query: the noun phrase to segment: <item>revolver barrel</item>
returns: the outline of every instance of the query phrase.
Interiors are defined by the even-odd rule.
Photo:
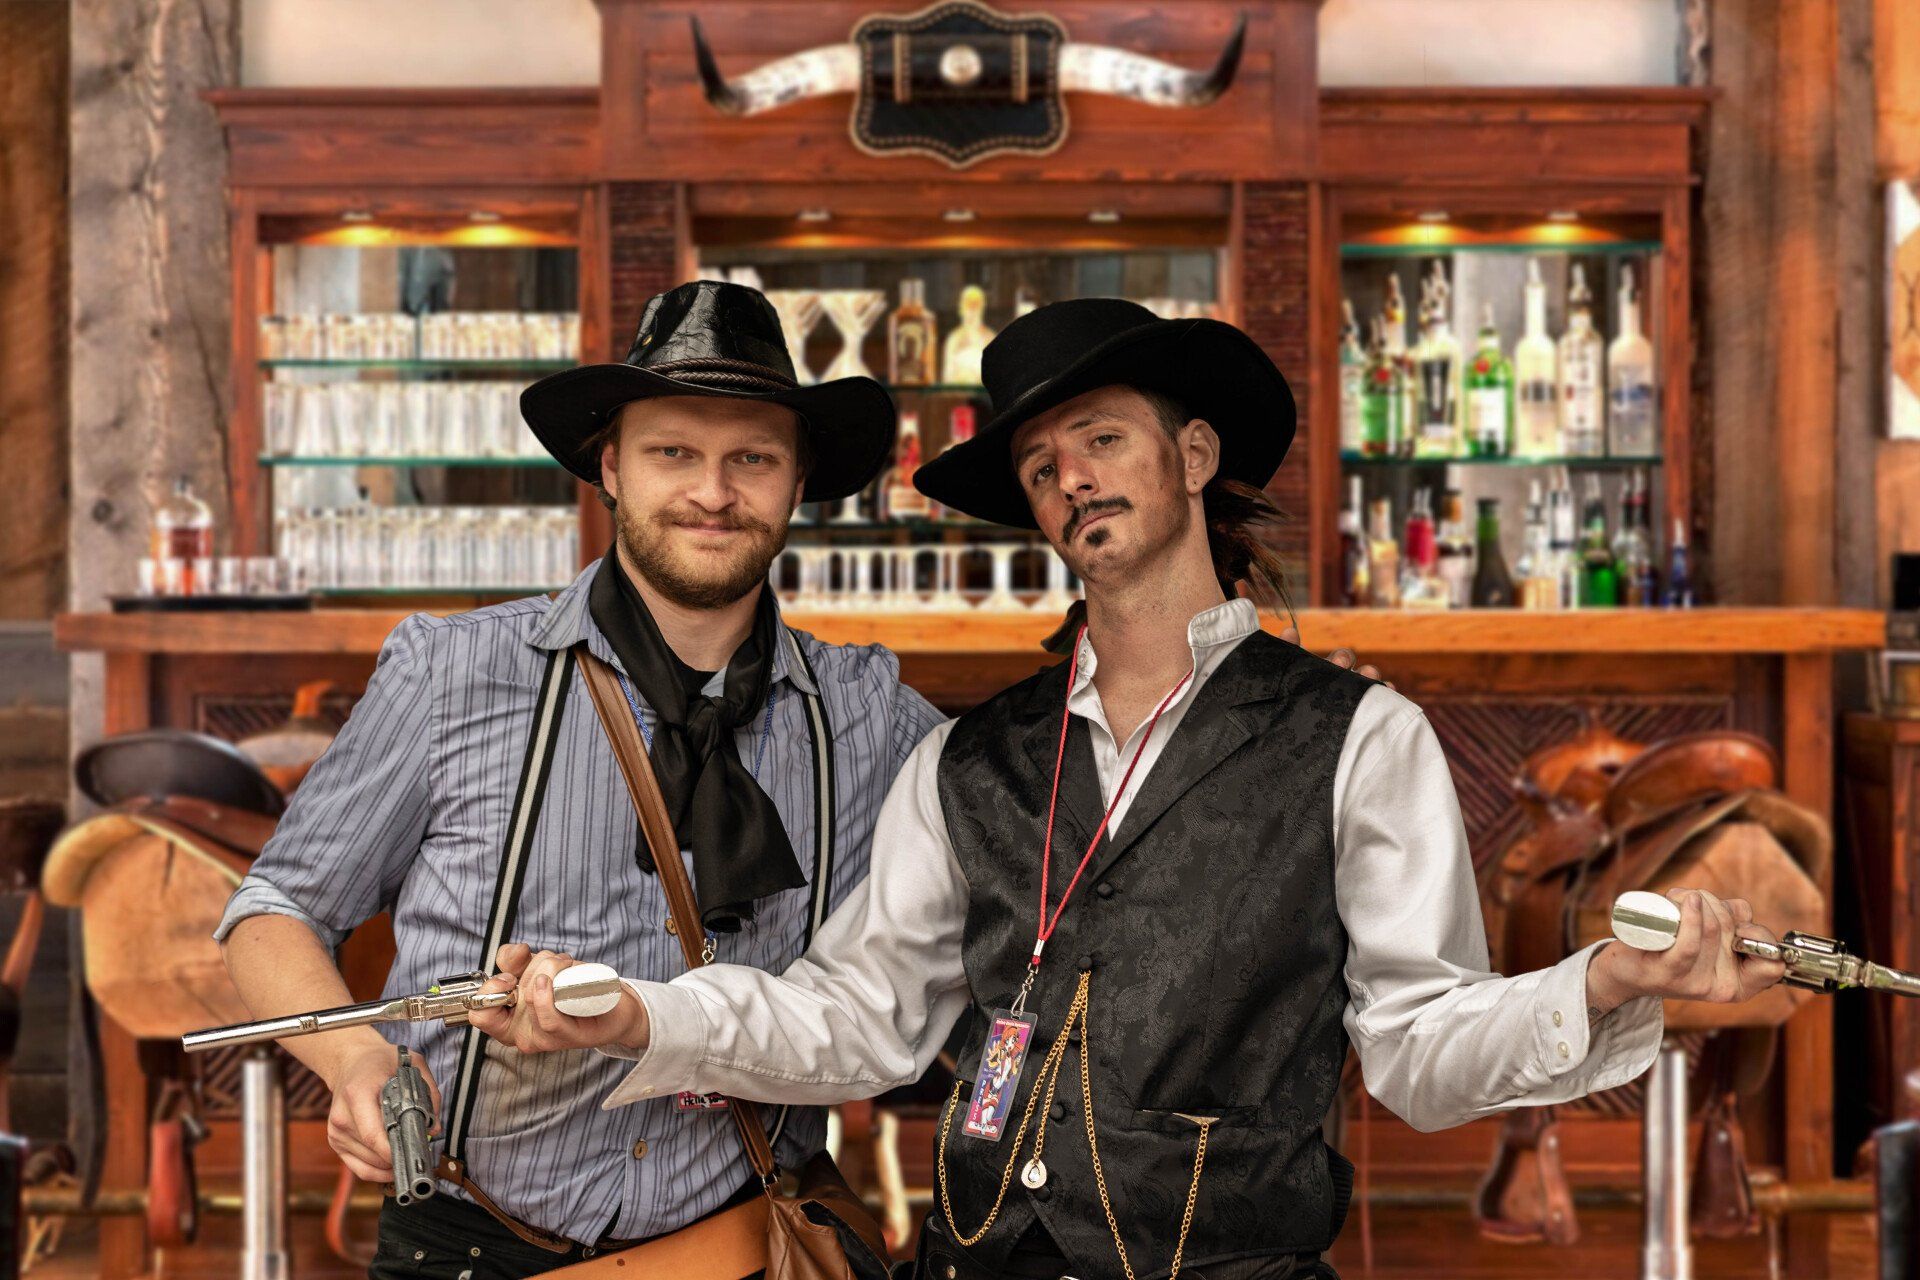
[[[431,1124],[431,1099],[423,1078],[413,1065],[409,1051],[399,1046],[397,1071],[382,1088],[381,1103],[383,1119],[389,1141],[395,1203],[403,1207],[432,1196],[436,1189],[428,1135]]]

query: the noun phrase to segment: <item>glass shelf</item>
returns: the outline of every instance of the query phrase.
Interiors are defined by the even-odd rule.
[[[1516,467],[1562,465],[1572,467],[1618,467],[1659,465],[1664,459],[1659,455],[1557,456],[1529,457],[1383,457],[1342,453],[1340,459],[1343,466],[1377,467],[1492,466]]]
[[[984,386],[977,384],[900,384],[883,382],[882,384],[890,394],[912,393],[935,394],[952,394],[969,395],[983,398],[987,395]]]
[[[523,359],[458,360],[376,359],[264,359],[257,362],[262,370],[285,369],[347,369],[422,372],[496,371],[500,370],[561,371],[577,367],[580,362],[572,359]]]
[[[1504,241],[1451,243],[1437,241],[1431,242],[1375,243],[1344,243],[1339,250],[1341,258],[1419,258],[1451,255],[1502,254],[1600,256],[1643,256],[1661,253],[1663,246],[1659,241]]]
[[[333,587],[312,589],[309,594],[319,597],[347,597],[370,596],[387,597],[412,596],[535,595],[562,590],[568,584],[563,583],[547,586],[528,585],[520,586],[470,586],[453,587],[431,586],[375,587]]]
[[[560,464],[550,457],[468,457],[446,456],[364,457],[310,457],[262,455],[259,459],[260,465],[272,467],[311,466],[336,467],[477,467],[558,468]]]

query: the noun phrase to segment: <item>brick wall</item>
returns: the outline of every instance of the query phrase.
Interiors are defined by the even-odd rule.
[[[675,186],[670,183],[614,183],[607,189],[610,232],[611,312],[610,355],[617,360],[625,355],[647,299],[681,282],[675,279]]]
[[[1296,606],[1307,604],[1309,541],[1308,437],[1309,193],[1305,183],[1252,183],[1244,187],[1244,252],[1242,264],[1242,327],[1271,355],[1287,379],[1296,400],[1298,429],[1286,462],[1267,490],[1289,518],[1277,545],[1289,561],[1289,577]]]

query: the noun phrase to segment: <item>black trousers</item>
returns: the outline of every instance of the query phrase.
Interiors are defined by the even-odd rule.
[[[594,1246],[575,1244],[565,1253],[546,1250],[524,1241],[478,1206],[443,1193],[402,1208],[389,1199],[382,1203],[378,1224],[378,1246],[368,1274],[371,1280],[519,1280],[638,1243],[634,1240],[605,1240]],[[760,1192],[756,1181],[745,1187],[716,1212],[731,1208]]]
[[[1022,1256],[1000,1275],[974,1264],[948,1237],[937,1206],[922,1227],[917,1255],[911,1263],[896,1264],[893,1280],[1026,1280],[1033,1275],[1040,1255],[1025,1238],[1015,1252]],[[1192,1276],[1197,1280],[1340,1280],[1332,1265],[1314,1255],[1249,1257],[1210,1264],[1190,1264],[1182,1268],[1182,1276]],[[1048,1269],[1050,1277],[1072,1277],[1071,1265],[1063,1259],[1058,1270]],[[1117,1274],[1119,1268],[1117,1256],[1106,1267]]]

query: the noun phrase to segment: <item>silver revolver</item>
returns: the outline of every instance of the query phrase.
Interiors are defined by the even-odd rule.
[[[476,971],[443,978],[423,993],[196,1031],[184,1035],[180,1041],[187,1051],[203,1051],[226,1046],[251,1044],[363,1025],[440,1020],[451,1026],[465,1025],[472,1011],[514,1005],[518,991],[479,992],[489,975]],[[586,1017],[606,1013],[618,1003],[622,983],[611,967],[595,963],[576,963],[555,976],[553,989],[556,1010],[569,1016]]]
[[[1782,982],[1826,992],[1852,988],[1886,991],[1909,996],[1920,996],[1920,976],[1848,955],[1845,944],[1836,938],[1791,930],[1776,943],[1738,937],[1732,946],[1740,953],[1782,963],[1786,969]],[[1637,889],[1618,896],[1611,911],[1614,936],[1635,949],[1660,951],[1670,948],[1678,935],[1681,909],[1661,894]]]
[[[436,1188],[428,1136],[433,1114],[431,1094],[422,1075],[414,1065],[408,1048],[397,1047],[398,1064],[393,1075],[382,1088],[380,1100],[384,1126],[388,1137],[393,1175],[393,1194],[396,1205],[403,1207],[432,1196]]]

